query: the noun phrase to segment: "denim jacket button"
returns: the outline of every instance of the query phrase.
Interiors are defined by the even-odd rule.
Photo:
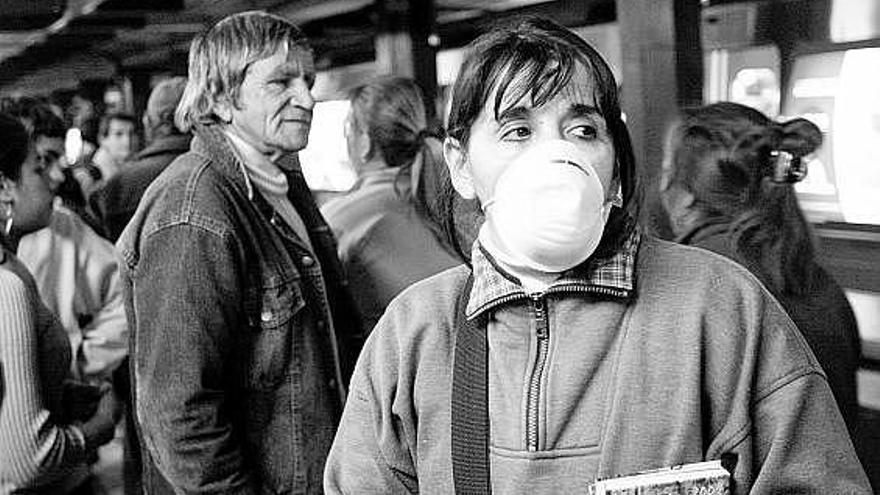
[[[263,323],[271,321],[272,317],[272,313],[269,311],[265,311],[261,313],[261,319]]]
[[[324,320],[319,320],[316,322],[316,326],[318,330],[324,330],[326,324]]]
[[[306,267],[310,267],[314,265],[315,261],[312,257],[308,256],[304,256],[301,260],[302,264]]]
[[[331,389],[335,389],[336,387],[336,381],[335,379],[331,379],[328,381],[328,385]]]

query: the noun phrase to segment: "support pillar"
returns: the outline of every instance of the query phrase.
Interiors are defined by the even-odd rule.
[[[645,190],[646,209],[643,213],[643,221],[667,237],[666,227],[658,219],[658,199],[657,190],[662,162],[665,129],[677,113],[679,105],[693,105],[702,103],[703,70],[700,37],[700,4],[694,0],[617,0],[617,17],[621,39],[622,65],[622,104],[634,145],[635,155]]]
[[[436,48],[437,42],[435,25],[436,19],[434,0],[380,0],[376,4],[380,21],[376,41],[376,57],[377,73],[381,74],[406,76],[415,79],[424,91],[428,102],[435,101],[437,90],[436,59]],[[429,111],[433,109],[433,105],[428,105]]]

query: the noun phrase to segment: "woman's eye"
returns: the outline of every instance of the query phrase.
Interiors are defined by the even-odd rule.
[[[503,131],[502,136],[501,136],[503,140],[510,140],[517,141],[527,139],[531,134],[530,128],[523,126],[519,126],[517,127],[511,128]]]
[[[581,138],[592,139],[596,138],[598,135],[598,131],[595,126],[587,125],[581,125],[571,128],[570,132],[576,136]]]

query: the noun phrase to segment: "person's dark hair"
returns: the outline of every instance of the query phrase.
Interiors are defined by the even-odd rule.
[[[667,187],[675,185],[691,193],[695,198],[693,206],[705,216],[706,220],[730,223],[730,244],[741,255],[761,269],[761,277],[772,289],[788,293],[799,294],[808,289],[814,258],[811,230],[798,204],[792,184],[777,177],[780,153],[788,153],[796,160],[816,150],[822,144],[822,134],[816,125],[802,118],[776,123],[757,110],[736,103],[724,102],[685,110],[670,129],[667,139],[667,159],[670,165]]]
[[[50,138],[65,138],[67,129],[62,116],[58,115],[47,101],[31,97],[22,97],[18,98],[3,98],[0,102],[0,111],[19,119],[34,140],[39,136]]]
[[[99,137],[102,138],[106,137],[109,133],[110,123],[115,120],[131,123],[137,129],[137,120],[133,115],[121,112],[112,112],[103,115],[100,120],[99,125]]]
[[[382,77],[351,89],[348,96],[351,106],[352,123],[356,129],[367,132],[373,153],[378,152],[388,167],[405,167],[411,165],[418,153],[422,151],[425,140],[430,137],[440,137],[435,129],[429,129],[423,92],[413,80],[402,77]]]
[[[506,26],[496,28],[480,36],[468,46],[468,52],[453,87],[447,129],[449,136],[458,140],[463,146],[467,144],[471,127],[494,92],[493,109],[496,117],[503,111],[502,104],[506,101],[515,104],[528,97],[535,106],[546,104],[568,85],[579,66],[586,68],[593,78],[596,104],[604,119],[615,150],[616,160],[615,177],[621,182],[623,206],[612,210],[596,255],[605,256],[616,251],[631,234],[635,227],[641,202],[631,141],[625,124],[622,119],[617,86],[611,70],[601,55],[584,40],[569,30],[551,21],[540,18],[526,18]],[[443,196],[443,207],[446,229],[460,255],[466,258],[470,255],[462,250],[455,233],[454,213],[456,201],[452,195],[450,185]]]
[[[17,182],[20,178],[22,165],[26,159],[28,154],[30,143],[30,139],[27,131],[17,117],[6,113],[0,113],[0,178],[5,178]]]

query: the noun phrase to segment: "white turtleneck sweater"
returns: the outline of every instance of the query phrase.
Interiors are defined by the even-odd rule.
[[[265,155],[261,153],[254,147],[236,135],[230,132],[225,132],[244,169],[248,191],[249,199],[253,200],[253,187],[256,187],[266,200],[310,250],[313,251],[309,238],[307,229],[302,219],[290,201],[287,196],[288,188],[287,178],[280,168]]]

